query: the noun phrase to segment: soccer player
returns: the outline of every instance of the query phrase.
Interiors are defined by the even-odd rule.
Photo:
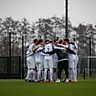
[[[53,82],[53,56],[51,55],[54,55],[49,53],[53,52],[53,48],[52,41],[48,40],[46,40],[45,43],[46,43],[44,47],[44,53],[47,54],[49,54],[45,56],[44,59],[44,82],[47,82],[48,71],[49,69],[49,78],[50,82]]]
[[[42,76],[41,78],[43,69],[44,63],[43,65],[44,61],[44,55],[42,55],[43,45],[43,39],[39,39],[37,42],[37,46],[35,47],[39,46],[37,50],[35,52],[35,59],[37,71],[37,82],[40,82],[42,80]]]
[[[70,42],[66,40],[67,41],[69,45],[68,52],[69,66],[69,81],[72,82],[77,82],[77,71],[78,57],[77,53],[78,51],[78,47],[76,43],[77,42]]]
[[[54,53],[53,56],[53,78],[55,82],[57,78],[57,67],[58,61],[58,57],[56,53]]]
[[[27,53],[27,75],[25,79],[27,81],[32,82],[30,81],[35,81],[35,54],[34,54],[37,48],[35,48],[37,40],[38,39],[34,39],[33,42],[29,47]]]
[[[59,40],[59,44],[56,45],[60,47],[65,47],[64,50],[60,50],[60,49],[56,51],[58,58],[58,75],[57,73],[58,77],[58,78],[56,82],[61,82],[61,78],[62,70],[64,69],[66,77],[65,82],[68,82],[69,75],[68,70],[68,56],[66,51],[66,47],[68,47],[68,45],[63,45],[63,40]]]
[[[56,53],[56,51],[53,55],[53,64],[54,62],[53,67],[53,78],[55,82],[57,79],[57,69],[58,61],[58,57]],[[57,46],[56,45],[58,42],[57,38],[55,41],[54,39],[54,43],[53,46]]]

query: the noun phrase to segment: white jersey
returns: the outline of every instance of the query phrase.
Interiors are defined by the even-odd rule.
[[[78,61],[78,57],[77,53],[78,51],[78,47],[76,43],[74,44],[69,44],[69,48],[72,50],[76,53],[76,55],[71,53],[68,53],[69,64],[69,68],[73,68],[77,66]]]
[[[37,70],[42,69],[43,69],[44,63],[44,56],[40,53],[42,53],[43,47],[40,46],[35,52],[35,58],[36,66]]]
[[[29,47],[26,53],[27,57],[32,55],[33,53],[32,49],[35,48],[35,44],[33,42]]]
[[[50,42],[48,45],[47,43],[44,47],[44,51],[45,53],[50,52],[54,51],[53,50],[53,46]],[[52,57],[49,55],[45,55],[45,59],[50,59]]]
[[[33,53],[32,49],[35,48],[35,44],[34,43],[30,45],[27,52],[27,67],[30,68],[35,68],[35,55]]]
[[[53,50],[53,46],[50,42],[49,44],[46,44],[45,47],[45,53],[48,52],[54,51]]]
[[[72,44],[69,44],[69,48],[75,52],[77,56],[78,48],[78,47],[76,43]],[[73,58],[74,54],[69,53],[70,58],[72,56]]]
[[[77,78],[77,71],[78,57],[77,53],[78,51],[78,47],[76,43],[72,44],[69,44],[69,48],[75,52],[77,54],[73,54],[69,53],[68,54],[69,59],[68,57],[69,61],[68,59],[69,62],[69,80],[75,80],[76,82]]]
[[[53,68],[54,63],[53,62],[53,56],[51,55],[45,55],[44,58],[44,68]],[[47,53],[48,52],[52,52],[53,50],[53,46],[50,42],[49,44],[46,44],[44,48],[44,52]]]
[[[35,61],[39,63],[42,63],[43,61],[44,56],[42,54],[43,47],[40,47],[36,50],[35,55]]]

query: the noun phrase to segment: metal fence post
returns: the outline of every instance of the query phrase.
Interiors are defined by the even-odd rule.
[[[21,79],[24,79],[24,36],[22,36],[22,57],[21,70]]]

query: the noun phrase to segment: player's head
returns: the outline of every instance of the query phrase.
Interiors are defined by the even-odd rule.
[[[34,38],[33,43],[36,43],[37,41],[37,39],[35,39]]]
[[[58,41],[56,38],[53,42],[55,46],[58,42]]]
[[[47,38],[45,41],[45,44],[48,44],[49,42],[49,40]]]
[[[53,41],[51,40],[49,40],[49,43],[53,43]]]
[[[37,39],[37,46],[39,44],[43,44],[43,39],[39,39],[38,41]]]
[[[69,39],[64,39],[65,44],[66,43],[69,43]]]
[[[59,41],[59,44],[63,44],[63,40],[61,38]]]

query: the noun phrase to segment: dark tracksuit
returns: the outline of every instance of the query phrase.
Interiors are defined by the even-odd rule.
[[[69,77],[68,66],[68,56],[67,52],[57,49],[55,51],[58,57],[58,74],[57,75],[59,80],[61,78],[62,70],[64,69],[66,77],[67,79]]]

